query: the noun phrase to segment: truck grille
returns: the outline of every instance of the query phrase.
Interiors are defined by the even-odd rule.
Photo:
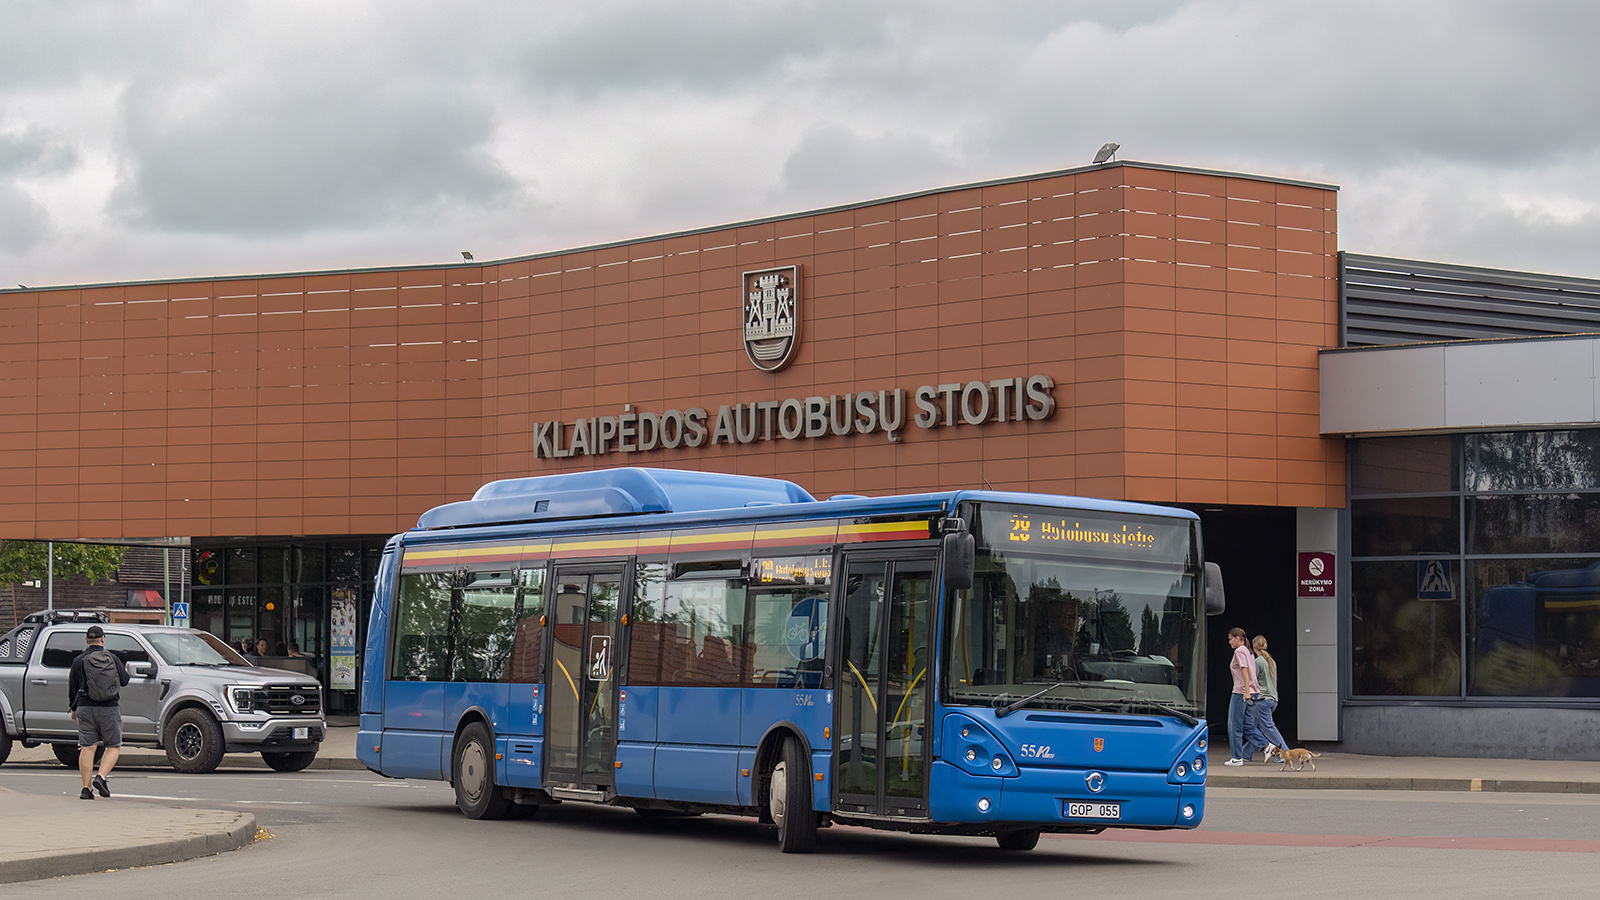
[[[320,688],[312,686],[288,686],[275,685],[258,688],[255,692],[253,705],[255,709],[268,712],[273,715],[318,715],[321,711],[321,703]],[[296,697],[301,699],[300,703],[293,702]]]

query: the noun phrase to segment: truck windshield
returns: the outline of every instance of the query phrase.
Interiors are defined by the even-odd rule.
[[[1003,707],[1028,697],[1026,706],[1035,708],[1112,710],[1135,713],[1204,715],[1198,668],[1199,606],[1195,544],[1192,521],[991,505],[979,508],[975,581],[971,590],[952,592],[947,603],[945,695],[950,703]]]
[[[248,662],[239,654],[213,635],[199,630],[186,634],[168,632],[147,634],[148,639],[162,659],[169,665],[224,666],[249,666]]]

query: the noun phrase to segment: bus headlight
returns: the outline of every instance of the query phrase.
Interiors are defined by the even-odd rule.
[[[977,802],[977,807],[980,813],[987,813],[991,807],[991,803],[990,799],[986,797],[982,797]]]
[[[1202,774],[1205,770],[1205,758],[1197,756],[1192,762],[1192,769],[1197,774]]]
[[[975,762],[978,754],[976,748],[969,748],[966,751],[965,756],[968,762]]]
[[[1186,804],[1181,808],[1182,816],[1186,819],[1192,819],[1195,814],[1195,807],[1191,804]]]
[[[1002,757],[996,756],[991,760],[991,765],[994,770],[999,771],[1004,767],[1005,763]]]
[[[1175,772],[1177,777],[1182,778],[1186,776],[1189,770],[1185,763],[1179,762],[1176,767]]]

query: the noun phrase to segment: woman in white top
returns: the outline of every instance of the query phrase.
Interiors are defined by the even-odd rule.
[[[1255,668],[1261,696],[1252,706],[1256,729],[1267,742],[1264,762],[1270,762],[1274,753],[1286,747],[1285,743],[1273,720],[1273,716],[1278,704],[1277,673],[1275,661],[1267,650],[1268,644],[1264,635],[1256,635],[1251,643],[1255,653]]]

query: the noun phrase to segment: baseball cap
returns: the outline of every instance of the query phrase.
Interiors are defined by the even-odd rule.
[[[86,639],[92,640],[99,639],[104,637],[104,630],[98,625],[90,625],[87,630],[86,635]]]

